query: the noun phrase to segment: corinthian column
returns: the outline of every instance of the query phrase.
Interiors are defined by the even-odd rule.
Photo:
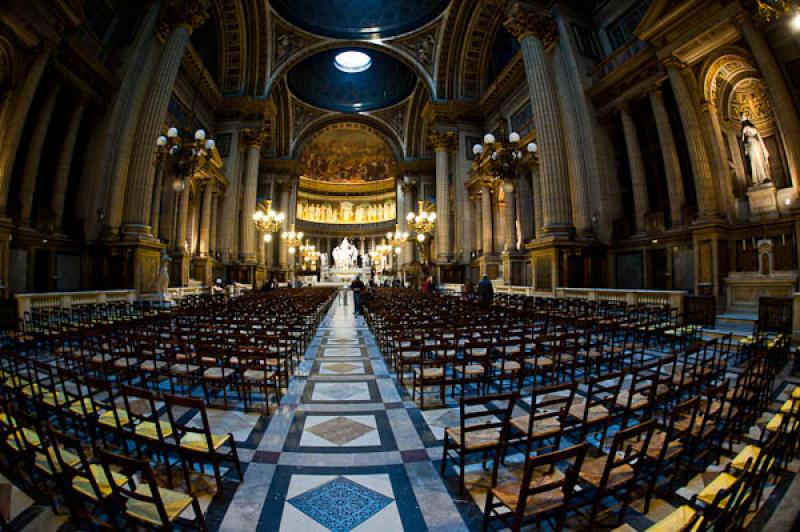
[[[238,258],[238,231],[240,186],[242,171],[242,155],[239,143],[240,134],[238,130],[226,132],[231,136],[229,154],[225,161],[224,170],[229,183],[222,202],[222,210],[220,224],[220,248],[222,259],[227,265],[234,261]]]
[[[522,52],[534,122],[536,126],[542,195],[544,233],[552,235],[567,235],[571,230],[571,213],[568,168],[564,151],[561,119],[559,114],[554,85],[550,72],[546,52],[553,48],[557,39],[557,31],[553,20],[549,15],[525,11],[516,5],[511,17],[503,24],[520,43]]]
[[[205,185],[203,192],[201,212],[199,241],[198,252],[199,256],[204,257],[208,256],[210,248],[210,239],[211,217],[213,194],[213,183],[210,182]]]
[[[54,227],[57,232],[61,230],[63,221],[66,192],[77,139],[80,126],[86,103],[85,99],[80,97],[69,118],[67,129],[63,141],[56,169],[51,200],[51,209],[54,216]]]
[[[800,120],[788,86],[773,52],[761,33],[754,25],[748,15],[742,15],[739,19],[740,27],[744,38],[751,50],[754,58],[763,76],[769,92],[774,116],[781,132],[785,146],[787,164],[795,192],[800,191]]]
[[[664,103],[662,92],[660,88],[655,88],[650,92],[649,97],[655,119],[665,171],[670,205],[670,210],[673,227],[682,223],[682,208],[685,202],[685,197],[680,164],[672,130]]]
[[[436,261],[441,262],[449,262],[453,256],[450,234],[450,201],[449,172],[450,154],[456,142],[456,134],[452,132],[442,133],[444,132],[433,131],[430,136],[430,141],[435,151],[436,173],[436,208],[437,212],[436,223],[436,244],[437,254]]]
[[[290,183],[286,181],[282,181],[280,186],[281,196],[281,212],[285,213],[286,219],[284,223],[284,231],[287,231],[292,222],[290,218],[289,207],[289,199],[292,187]],[[289,261],[288,247],[285,240],[281,238],[279,242],[279,261],[281,270],[288,271]]]
[[[517,242],[516,223],[516,205],[515,192],[513,183],[511,181],[504,183],[505,205],[505,232],[504,253],[509,253],[515,251]]]
[[[534,212],[535,238],[542,238],[544,234],[543,228],[544,224],[543,217],[543,212],[542,190],[539,172],[539,167],[538,164],[532,170],[531,184],[532,188]]]
[[[246,162],[240,224],[240,229],[242,237],[242,245],[240,251],[240,258],[243,263],[254,263],[257,257],[256,240],[256,229],[252,217],[256,207],[259,168],[261,148],[266,140],[266,131],[262,129],[253,130],[249,129],[242,132],[240,143],[244,146]]]
[[[401,226],[401,231],[408,232],[408,222],[407,217],[409,212],[413,212],[414,198],[414,193],[416,189],[416,184],[412,182],[402,182],[401,187],[403,194],[402,210],[398,210],[398,220]],[[412,263],[414,260],[414,250],[415,246],[413,237],[410,237],[403,246],[402,263]]]
[[[631,178],[635,215],[636,233],[645,233],[645,216],[649,210],[649,202],[644,164],[643,162],[639,140],[634,121],[629,108],[627,105],[623,105],[620,109],[624,132]]]
[[[126,235],[146,238],[151,237],[150,212],[154,177],[155,143],[163,124],[164,118],[185,49],[193,29],[203,23],[208,15],[202,2],[188,0],[169,0],[166,4],[162,26],[172,26],[164,45],[161,57],[148,91],[137,126],[136,137],[132,153],[126,196],[124,223]]]
[[[7,122],[1,125],[3,133],[0,137],[0,217],[6,216],[8,193],[16,157],[26,120],[37,89],[50,56],[50,52],[43,47],[38,53],[25,78],[16,93],[8,103],[11,107]]]
[[[179,254],[183,254],[186,249],[186,242],[188,226],[189,208],[189,202],[190,188],[187,183],[186,188],[181,192],[179,192],[179,198],[178,217],[175,229],[175,237],[173,246],[173,250]]]
[[[669,59],[665,65],[675,97],[683,125],[696,187],[700,219],[708,219],[718,216],[718,209],[714,179],[706,147],[703,141],[703,135],[696,109],[687,83],[683,76],[679,63]]]
[[[42,158],[42,153],[54,108],[61,90],[61,84],[55,84],[49,91],[38,114],[28,147],[28,153],[23,172],[20,187],[19,198],[21,206],[21,220],[23,225],[30,225],[31,221],[34,196],[40,163]]]
[[[481,186],[481,202],[482,240],[483,254],[486,256],[493,254],[492,210],[492,204],[491,189],[489,185],[485,184]]]

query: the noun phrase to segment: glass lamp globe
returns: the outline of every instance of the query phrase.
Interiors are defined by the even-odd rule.
[[[494,144],[496,139],[495,140],[495,136],[491,133],[487,133],[484,137],[484,143],[487,144]]]
[[[475,144],[472,149],[473,153],[473,154],[478,155],[482,153],[483,151],[483,146],[480,144]]]
[[[215,146],[215,141],[212,139],[207,139],[205,143],[205,148],[208,150],[212,150]]]
[[[195,133],[195,139],[200,141],[204,140],[206,136],[206,132],[202,129],[198,129]]]
[[[289,247],[288,252],[291,254],[295,254],[296,252],[296,248],[294,247]]]
[[[157,146],[162,147],[167,145],[168,140],[166,136],[162,135],[160,135],[157,140]]]
[[[425,240],[425,234],[423,233],[421,233],[417,235],[417,238],[418,242],[423,243]]]
[[[396,253],[394,254],[400,255],[402,253],[402,249],[399,247],[395,247],[394,252]]]
[[[408,221],[412,221],[415,219],[415,215],[413,212],[409,212],[406,218]]]
[[[278,213],[276,217],[276,220],[280,221],[280,222],[284,221],[285,217],[285,214],[283,213]]]
[[[172,138],[173,138],[177,137],[178,133],[178,132],[177,128],[173,127],[172,127],[170,128],[169,128],[167,133],[167,137]]]
[[[435,212],[432,212],[428,217],[429,221],[433,223],[434,222],[436,221],[437,216]]]
[[[186,186],[186,184],[184,180],[180,178],[175,178],[172,183],[172,188],[175,192],[179,193],[185,190]]]
[[[520,135],[516,132],[512,132],[509,136],[509,142],[514,143],[516,143],[520,141]]]
[[[302,240],[304,236],[304,233],[300,232],[298,233],[297,234],[297,238],[300,240]]]
[[[255,221],[259,221],[263,216],[263,215],[262,211],[258,210],[253,213],[252,218]]]
[[[538,148],[537,144],[534,142],[532,142],[527,145],[527,149],[529,153],[533,153],[537,152]]]
[[[265,233],[263,236],[263,238],[264,242],[268,243],[272,241],[272,235],[269,233]]]

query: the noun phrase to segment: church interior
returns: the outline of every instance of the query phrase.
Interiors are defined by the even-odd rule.
[[[439,531],[447,530],[784,531],[800,528],[800,361],[794,342],[800,334],[800,5],[788,0],[4,0],[0,1],[0,530]]]

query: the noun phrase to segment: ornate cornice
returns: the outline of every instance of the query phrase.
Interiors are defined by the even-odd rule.
[[[547,51],[557,43],[558,37],[558,31],[554,20],[549,14],[523,9],[519,4],[515,4],[513,9],[509,17],[504,23],[505,28],[521,43],[526,37],[533,37],[539,40]]]
[[[429,140],[430,144],[434,149],[436,151],[452,151],[457,144],[457,134],[454,132],[443,132],[435,130],[429,132]]]
[[[430,123],[447,123],[466,122],[483,123],[483,117],[478,103],[473,101],[459,100],[452,100],[447,102],[428,102],[423,109],[422,113],[422,117]]]

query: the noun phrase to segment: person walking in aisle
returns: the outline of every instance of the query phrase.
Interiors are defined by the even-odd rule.
[[[356,315],[360,315],[362,310],[362,300],[363,292],[366,288],[359,274],[351,283],[351,289],[353,293],[354,299],[354,307]]]

